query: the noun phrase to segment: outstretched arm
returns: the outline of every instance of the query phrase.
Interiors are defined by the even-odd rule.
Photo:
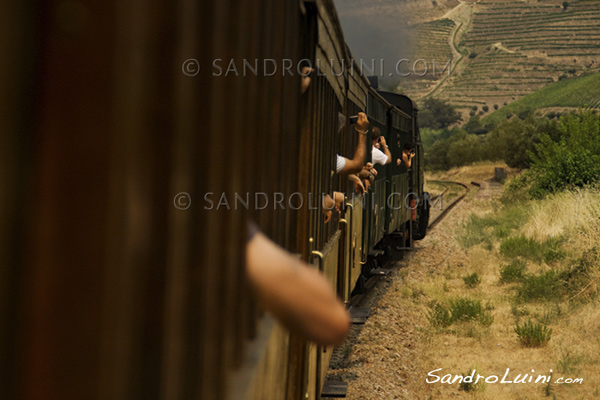
[[[353,182],[353,188],[355,193],[359,195],[363,195],[364,194],[366,190],[358,174],[351,174],[349,175],[348,176],[349,180]]]
[[[356,129],[359,133],[358,137],[358,141],[353,158],[351,159],[346,159],[344,167],[342,169],[339,173],[344,175],[357,173],[361,171],[363,166],[366,153],[366,136],[369,125],[369,122],[366,114],[362,112],[358,114],[358,119],[356,125]]]
[[[389,147],[386,142],[385,137],[382,136],[380,137],[381,149],[387,157],[385,164],[387,164],[391,163],[392,159],[391,153],[389,149]]]
[[[277,318],[288,329],[322,345],[340,344],[345,338],[349,329],[349,316],[343,304],[338,300],[334,291],[323,275],[313,268],[297,259],[271,241],[258,231],[248,243],[246,257],[247,273],[261,304]]]

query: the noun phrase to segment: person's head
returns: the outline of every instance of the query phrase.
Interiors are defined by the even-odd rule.
[[[405,144],[403,150],[404,152],[408,152],[409,153],[414,152],[415,148],[415,144],[410,142],[409,142]]]
[[[376,127],[374,127],[371,129],[373,145],[379,142],[382,135],[380,129]]]

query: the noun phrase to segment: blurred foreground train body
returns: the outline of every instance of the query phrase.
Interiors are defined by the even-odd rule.
[[[147,3],[137,1],[73,2],[43,1],[42,15],[27,0],[5,6],[8,25],[23,38],[17,46],[4,46],[0,76],[6,90],[2,106],[2,200],[0,299],[2,369],[0,379],[4,399],[318,399],[332,351],[289,334],[257,306],[243,271],[247,222],[253,220],[272,240],[321,270],[344,302],[360,289],[365,276],[384,261],[396,258],[425,234],[428,216],[423,204],[423,161],[415,104],[405,96],[376,91],[368,82],[346,46],[332,1],[181,0]],[[353,197],[349,180],[334,173],[336,153],[351,158],[359,137],[348,117],[366,111],[372,127],[380,128],[390,147],[393,163],[377,167],[378,176],[364,198]],[[349,203],[326,225],[320,207],[295,207],[255,209],[204,209],[206,193],[225,194],[231,203],[237,193],[282,193],[286,200],[295,193],[320,195],[335,190],[345,192]],[[283,74],[281,63],[276,74],[241,73],[242,60],[293,60],[293,74]],[[300,95],[300,78],[295,68],[303,61],[319,68],[306,92]],[[397,163],[407,142],[418,144],[411,170]],[[184,208],[173,198],[183,192],[189,195]],[[370,159],[371,140],[368,136],[366,161]],[[227,71],[231,59],[239,73]]]

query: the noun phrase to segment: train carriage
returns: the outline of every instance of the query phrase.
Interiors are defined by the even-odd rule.
[[[0,378],[5,396],[17,399],[285,399],[319,399],[333,348],[316,345],[290,333],[257,305],[245,273],[245,252],[248,224],[256,224],[265,235],[324,274],[339,297],[348,304],[352,293],[381,260],[393,256],[391,248],[409,249],[415,223],[421,230],[424,213],[405,206],[408,193],[423,196],[423,165],[415,104],[407,97],[379,92],[363,77],[346,44],[332,0],[263,2],[252,0],[197,1],[185,0],[141,6],[138,2],[108,1],[81,8],[78,4],[43,1],[51,17],[34,15],[29,1],[13,3],[8,13],[12,21],[26,15],[28,27],[38,27],[38,34],[24,37],[20,48],[3,46],[1,56],[24,68],[0,69],[2,81],[13,82],[8,93],[25,106],[17,112],[3,112],[2,123],[7,133],[6,151],[23,157],[3,173],[3,188],[20,181],[14,196],[3,198],[1,205],[13,215],[0,226],[4,240],[0,248],[9,261],[0,275],[0,317],[5,327],[0,338],[0,349],[6,357]],[[334,173],[337,153],[351,158],[358,140],[365,140],[369,162],[371,139],[359,136],[349,118],[366,111],[372,126],[380,128],[392,150],[392,164],[377,167],[378,175],[364,198],[354,196],[349,180]],[[326,224],[320,204],[322,193],[344,192],[347,205]],[[417,156],[410,170],[396,163],[406,142],[418,143]],[[263,60],[291,60],[293,73],[265,73]],[[307,91],[302,95],[298,72],[303,65],[315,68]],[[31,96],[31,78],[23,71],[32,71],[40,89]],[[301,195],[305,206],[294,209],[288,200]],[[268,207],[258,207],[259,194],[266,196]],[[87,12],[96,18],[77,22]],[[285,199],[283,209],[275,205],[277,198]],[[2,109],[15,111],[13,106],[3,102]]]

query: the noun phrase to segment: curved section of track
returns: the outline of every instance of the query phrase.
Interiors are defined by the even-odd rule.
[[[470,187],[464,184],[459,182],[449,181],[430,181],[431,183],[435,183],[440,184],[446,188],[442,193],[431,199],[436,203],[439,198],[444,196],[449,190],[449,186],[448,185],[452,184],[460,186],[464,188],[465,192],[461,195],[455,199],[447,206],[429,223],[428,227],[428,231],[432,229],[440,222],[441,222],[451,209],[455,207],[470,191]]]

